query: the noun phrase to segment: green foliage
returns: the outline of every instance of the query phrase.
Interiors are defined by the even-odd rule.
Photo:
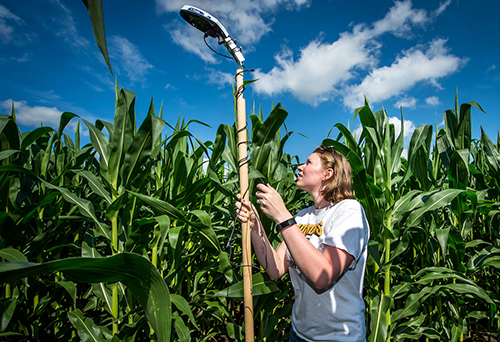
[[[42,127],[22,134],[16,124],[14,108],[9,116],[1,116],[0,191],[7,195],[0,198],[0,256],[5,262],[0,265],[2,288],[0,337],[33,341],[41,339],[130,340],[156,337],[160,341],[184,341],[217,338],[243,339],[242,275],[237,265],[241,263],[240,230],[233,231],[235,194],[239,192],[236,126],[220,125],[214,141],[199,142],[190,132],[190,125],[203,123],[178,119],[175,125],[167,124],[171,132],[164,136],[165,120],[155,114],[153,103],[138,130],[135,120],[135,95],[117,86],[114,123],[97,120],[95,124],[82,120],[89,130],[92,142],[80,148],[78,130],[73,141],[64,131],[70,121],[78,119],[77,115],[63,112],[58,130]],[[469,139],[470,104],[464,104],[459,117],[452,118],[453,110],[444,113],[450,123],[433,137],[431,125],[418,126],[410,139],[408,157],[404,157],[404,131],[398,137],[384,110],[373,113],[367,105],[355,111],[364,128],[357,141],[345,126],[336,123],[339,137],[322,141],[345,154],[352,165],[355,195],[365,208],[371,229],[365,289],[368,341],[419,339],[458,340],[480,336],[498,336],[500,247],[499,222],[499,149],[483,131],[480,141]],[[279,103],[264,120],[261,110],[250,115],[249,143],[251,194],[255,193],[254,179],[262,179],[276,187],[294,213],[311,202],[294,184],[294,173],[299,159],[284,152],[286,142],[293,132],[282,131],[288,113]],[[288,276],[272,283],[262,271],[253,273],[253,287],[256,334],[259,341],[287,340],[293,296]],[[270,230],[270,240],[277,245],[280,239]]]
[[[418,126],[411,136],[407,157],[403,158],[403,130],[397,138],[384,110],[373,113],[368,105],[356,110],[355,115],[359,115],[363,130],[357,144],[347,128],[340,124],[336,125],[340,132],[338,140],[325,139],[324,144],[333,146],[346,155],[353,169],[355,195],[364,205],[371,228],[371,241],[368,249],[369,257],[365,282],[367,309],[368,341],[420,339],[433,339],[441,341],[462,341],[469,337],[474,339],[496,337],[499,326],[498,249],[500,241],[498,211],[500,205],[496,170],[499,162],[498,145],[493,144],[484,132],[480,140],[471,140],[471,106],[483,111],[476,102],[462,104],[459,110],[457,97],[454,110],[445,110],[445,128],[437,132],[432,150],[432,125]],[[487,266],[476,268],[471,265],[480,265],[485,258],[490,262]],[[483,250],[487,245],[491,254]]]
[[[156,268],[144,258],[136,254],[121,253],[108,258],[68,258],[37,264],[22,262],[9,262],[0,264],[0,272],[3,283],[10,283],[22,278],[61,271],[72,280],[79,282],[94,283],[119,281],[125,285],[137,299],[154,329],[159,341],[168,341],[170,336],[171,307],[169,291],[167,287]],[[73,282],[60,282],[64,288],[71,293],[74,302],[76,296]],[[72,315],[76,322],[82,322],[83,313],[78,310]],[[99,329],[93,326],[88,332]],[[89,328],[86,319],[84,323],[85,328]],[[82,329],[77,327],[79,331]]]
[[[70,121],[78,119],[76,114],[62,113],[58,132],[48,127],[20,134],[14,115],[0,117],[3,148],[0,170],[0,188],[7,195],[0,200],[1,209],[0,254],[4,261],[0,270],[5,296],[2,308],[2,336],[21,334],[24,339],[56,338],[69,339],[76,334],[83,340],[124,340],[154,336],[160,341],[197,339],[201,336],[225,335],[239,339],[243,331],[240,318],[241,275],[230,263],[241,263],[240,234],[237,230],[230,241],[234,251],[231,255],[221,246],[229,242],[235,214],[234,205],[238,176],[235,126],[220,125],[215,143],[198,141],[189,131],[189,126],[200,122],[179,120],[171,127],[171,133],[163,136],[165,121],[156,115],[152,103],[144,120],[137,130],[135,119],[135,95],[117,86],[114,123],[97,120],[95,124],[82,120],[89,130],[91,143],[82,147],[74,143],[80,139],[78,130],[73,141],[64,131]],[[280,129],[288,113],[279,104],[265,121],[260,115],[251,114],[257,141],[249,146],[259,167],[251,167],[251,178],[263,178],[282,188],[293,188],[292,158],[281,151],[290,133],[280,142]],[[254,294],[266,299],[256,301],[260,316],[270,318],[277,308],[289,308],[291,295],[276,294],[278,287],[261,273],[255,273]],[[278,341],[288,325],[287,319],[272,318],[273,326],[282,326],[277,332],[264,322],[258,333]],[[288,303],[269,306],[270,299],[286,299]],[[73,326],[62,324],[69,319]]]

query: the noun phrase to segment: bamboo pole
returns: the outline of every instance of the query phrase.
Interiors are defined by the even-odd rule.
[[[237,113],[238,125],[238,142],[239,164],[240,187],[241,195],[245,201],[249,201],[249,195],[248,166],[247,161],[248,157],[247,152],[246,108],[243,96],[243,70],[239,67],[236,74]],[[249,223],[242,223],[242,240],[243,262],[244,307],[245,327],[245,341],[254,341],[253,301],[252,284],[251,261],[251,240]]]

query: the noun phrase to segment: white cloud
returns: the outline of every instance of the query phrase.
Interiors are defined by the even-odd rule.
[[[115,69],[127,74],[127,75],[132,82],[137,82],[141,83],[145,81],[145,77],[153,67],[142,55],[137,47],[125,38],[118,36],[112,36],[109,40],[109,50],[110,58],[118,61],[120,66],[119,69],[115,63]]]
[[[404,137],[407,138],[411,137],[416,128],[416,127],[413,121],[408,120],[404,120]],[[395,137],[398,137],[401,131],[401,121],[399,118],[395,117],[390,117],[389,120],[389,124],[393,124],[395,128]]]
[[[27,62],[31,60],[30,57],[30,53],[23,53],[25,54],[21,57],[11,57],[11,60],[18,62]]]
[[[395,108],[402,108],[400,107],[407,108],[414,108],[416,107],[417,99],[413,97],[409,96],[405,96],[396,102],[394,105]]]
[[[5,6],[1,5],[0,6],[0,18],[11,19],[17,22],[21,22],[22,24],[22,21],[18,16],[14,14],[8,9]]]
[[[183,48],[187,51],[196,54],[206,62],[209,63],[218,63],[219,61],[212,52],[208,50],[202,38],[203,36],[200,31],[193,28],[191,29],[183,25],[177,20],[164,27],[169,31],[172,38],[175,43]]]
[[[391,66],[386,66],[373,70],[359,85],[355,85],[347,88],[344,98],[344,104],[351,108],[355,108],[361,105],[365,94],[371,102],[381,102],[409,90],[420,82],[428,82],[436,87],[440,90],[440,86],[437,81],[439,78],[447,76],[456,72],[467,61],[459,58],[453,55],[448,55],[448,50],[444,45],[446,41],[442,39],[436,39],[429,44],[427,50],[423,51],[424,46],[418,46],[403,53]]]
[[[13,37],[14,30],[14,26],[12,26],[12,22],[17,25],[22,25],[25,23],[18,16],[14,14],[8,9],[4,6],[0,5],[0,38],[4,45],[12,41]]]
[[[487,73],[496,69],[497,69],[497,66],[495,65],[493,65],[489,67],[486,71],[486,73]]]
[[[13,101],[11,99],[1,102],[0,107],[5,110],[5,114],[9,114],[12,106],[12,102],[14,102],[14,106],[17,122],[23,125],[35,127],[38,127],[42,124],[57,129],[62,111],[55,107],[33,106],[29,106],[26,101]]]
[[[412,135],[416,128],[416,127],[413,121],[408,120],[404,120],[404,135],[405,141],[409,139]],[[393,124],[394,125],[395,133],[395,138],[397,139],[401,132],[401,120],[397,117],[389,117],[388,120],[389,124]],[[363,129],[361,125],[360,125],[354,130],[353,134],[358,140],[364,130]]]
[[[427,104],[432,106],[436,106],[440,104],[440,101],[438,96],[431,96],[433,97],[429,97],[425,100]]]
[[[71,11],[58,0],[55,1],[64,12],[64,14],[58,16],[56,21],[59,25],[56,32],[56,36],[61,37],[65,40],[64,41],[76,47],[81,47],[86,48],[90,45],[88,40],[78,34],[78,33]]]
[[[221,71],[209,68],[205,69],[209,71],[208,78],[208,83],[217,84],[221,88],[229,84],[230,85],[234,80],[234,75],[227,73],[221,72]]]
[[[363,24],[354,25],[352,31],[341,33],[339,39],[332,43],[325,42],[323,38],[317,38],[301,49],[298,56],[285,46],[275,55],[276,65],[268,73],[258,69],[253,76],[260,79],[253,86],[258,93],[273,96],[287,91],[303,102],[314,105],[330,100],[336,96],[342,96],[344,105],[353,109],[363,105],[365,93],[371,102],[380,102],[402,94],[413,87],[419,82],[428,82],[439,88],[438,79],[456,72],[465,61],[453,55],[444,47],[446,40],[436,39],[426,45],[419,45],[404,52],[390,65],[377,68],[383,45],[378,39],[383,35],[389,33],[400,37],[409,38],[414,27],[422,26],[432,20],[425,10],[412,8],[411,0],[396,1],[385,17],[369,25]],[[358,80],[360,71],[368,71],[368,76],[363,80]],[[442,12],[447,7],[447,2],[441,5]]]
[[[41,126],[50,127],[56,130],[58,129],[63,111],[56,107],[42,106],[31,106],[27,104],[27,101],[14,101],[11,98],[0,103],[0,109],[4,115],[10,115],[13,101],[14,102],[14,107],[17,123],[29,127],[37,128]],[[91,113],[86,113],[85,110],[78,110],[78,108],[71,108],[70,111],[74,113],[79,112],[77,113],[83,112],[86,119],[92,122],[96,120]],[[72,131],[76,131],[77,122],[77,118],[73,118],[66,128]],[[81,123],[80,126],[80,134],[83,136],[89,136],[88,128]]]
[[[243,51],[252,49],[251,45],[259,41],[262,36],[272,31],[273,19],[265,21],[264,16],[276,11],[281,7],[291,10],[306,7],[310,4],[310,0],[216,0],[208,2],[203,0],[191,0],[189,4],[199,8],[215,16],[233,38],[237,38],[238,42],[243,46]],[[206,51],[202,37],[202,33],[184,21],[175,20],[175,21],[165,26],[175,43],[181,46],[188,51],[194,53],[207,62],[213,63],[217,60]],[[187,3],[183,0],[155,0],[156,4],[157,12],[179,12],[182,7]]]
[[[399,2],[395,2],[395,4],[384,18],[374,23],[371,35],[375,37],[387,33],[391,33],[397,36],[402,37],[408,34],[411,30],[413,25],[420,25],[424,24],[430,20],[427,16],[426,11],[421,9],[413,9],[411,1],[403,1]]]
[[[436,17],[443,13],[447,7],[451,4],[451,0],[447,0],[443,2],[440,2],[440,6],[433,12],[434,17]]]
[[[327,100],[330,94],[336,91],[334,86],[353,77],[350,70],[355,66],[364,67],[370,65],[373,61],[372,57],[365,53],[364,48],[365,41],[363,37],[344,33],[339,40],[331,44],[324,44],[319,40],[313,41],[301,51],[301,55],[297,61],[294,60],[292,52],[286,48],[279,54],[275,56],[277,66],[268,73],[263,73],[259,69],[255,71],[254,77],[260,80],[254,84],[256,91],[270,95],[278,94],[287,91],[293,93],[300,101],[316,104]]]

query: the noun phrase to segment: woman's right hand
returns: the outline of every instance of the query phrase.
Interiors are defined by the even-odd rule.
[[[251,228],[255,227],[259,219],[253,206],[251,202],[242,200],[241,194],[238,194],[237,197],[239,201],[235,203],[237,211],[237,219],[241,222],[249,222],[249,224]]]

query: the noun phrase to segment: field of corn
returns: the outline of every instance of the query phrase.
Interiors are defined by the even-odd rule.
[[[235,125],[220,124],[213,141],[198,141],[189,126],[198,122],[179,120],[171,122],[151,105],[143,123],[136,122],[135,94],[116,85],[114,122],[98,120],[94,124],[67,111],[61,114],[59,128],[43,127],[22,133],[17,125],[14,106],[10,115],[0,116],[0,341],[224,341],[244,340],[241,262],[241,235],[234,208],[238,186],[238,156]],[[367,341],[497,341],[500,322],[500,131],[494,143],[483,130],[480,139],[472,139],[471,114],[482,110],[477,102],[460,103],[456,97],[451,109],[444,111],[444,129],[425,124],[414,131],[404,158],[404,131],[397,136],[385,110],[373,112],[368,103],[354,112],[363,127],[358,138],[342,123],[336,123],[335,137],[324,137],[323,144],[332,145],[347,157],[353,170],[355,196],[364,206],[371,228],[365,286]],[[263,178],[281,193],[290,211],[295,213],[312,201],[295,187],[294,174],[300,160],[286,152],[286,143],[292,132],[286,131],[287,110],[279,103],[267,116],[260,111],[249,114],[250,179]],[[288,341],[293,292],[288,276],[273,283],[264,272],[253,270],[255,341]],[[80,146],[80,125],[85,125],[90,135],[90,143]],[[77,122],[76,134],[70,137],[65,131],[70,122]],[[98,18],[89,11],[100,47]],[[277,245],[281,239],[271,230],[269,237]],[[89,10],[100,1],[83,1]]]

